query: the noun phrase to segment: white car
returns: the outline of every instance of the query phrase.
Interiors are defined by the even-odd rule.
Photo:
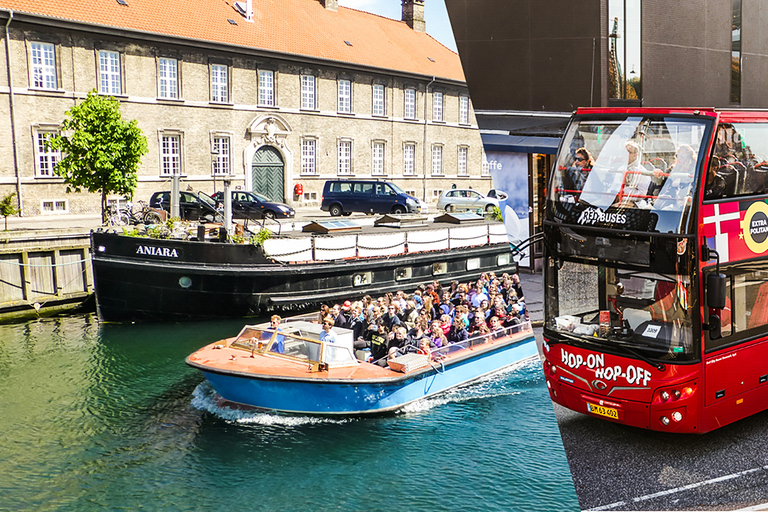
[[[443,192],[438,200],[437,205],[438,210],[443,209],[447,212],[452,212],[458,210],[475,210],[479,209],[488,212],[492,211],[494,207],[498,207],[498,199],[486,196],[472,189],[451,189]]]

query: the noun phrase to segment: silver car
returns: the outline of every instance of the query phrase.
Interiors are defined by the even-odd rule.
[[[494,207],[498,207],[498,199],[486,196],[472,189],[451,189],[443,192],[440,197],[437,203],[438,210],[443,209],[448,212],[465,209],[474,210],[480,209],[488,212],[492,211]]]

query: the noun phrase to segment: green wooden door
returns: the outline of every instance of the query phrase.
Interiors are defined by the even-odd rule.
[[[284,179],[284,163],[280,154],[274,147],[268,146],[264,146],[255,153],[252,163],[252,187],[254,191],[264,195],[274,201],[281,202],[285,202]]]

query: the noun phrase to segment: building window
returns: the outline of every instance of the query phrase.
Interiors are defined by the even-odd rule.
[[[459,124],[469,124],[469,96],[460,96],[459,101]]]
[[[468,148],[463,146],[458,148],[458,168],[457,172],[458,176],[468,176]]]
[[[483,150],[482,159],[483,163],[482,164],[481,176],[486,177],[491,176],[490,167],[487,157],[484,151]]]
[[[159,74],[159,97],[166,99],[179,99],[178,65],[178,61],[176,59],[168,58],[159,58],[158,64]]]
[[[407,88],[404,92],[404,119],[416,119],[416,93],[415,89],[411,88]]]
[[[58,130],[52,129],[36,129],[34,132],[35,141],[36,177],[43,178],[55,177],[53,171],[56,164],[60,161],[61,157],[60,152],[46,147],[46,141],[52,137],[58,135]]]
[[[372,145],[372,175],[385,175],[385,142],[375,141]]]
[[[301,75],[301,108],[307,110],[316,110],[315,85],[315,77],[312,75]]]
[[[228,83],[228,68],[226,65],[216,64],[211,64],[210,68],[211,88],[211,101],[218,103],[225,103],[229,102]]]
[[[301,174],[306,175],[313,175],[317,174],[316,163],[316,152],[317,140],[310,138],[302,139],[301,148]]]
[[[403,150],[403,157],[404,161],[403,174],[405,176],[411,176],[415,175],[415,163],[416,145],[412,143],[405,143]]]
[[[443,147],[440,145],[434,145],[432,148],[432,176],[443,176]]]
[[[41,212],[44,214],[53,214],[68,213],[68,205],[67,200],[43,200],[41,203]]]
[[[271,107],[275,106],[274,81],[274,72],[270,70],[259,70],[259,81],[258,85],[259,89],[259,105]]]
[[[212,161],[213,165],[212,172],[214,176],[228,175],[231,174],[230,141],[230,136],[214,136],[212,139]]]
[[[373,100],[372,115],[377,116],[386,116],[385,105],[385,89],[384,85],[380,84],[374,84],[372,92],[373,94]]]
[[[608,38],[609,44],[608,67],[608,89],[609,99],[628,100],[638,101],[642,98],[641,91],[641,0],[618,0],[609,2],[608,13]]]
[[[99,91],[101,94],[114,95],[118,95],[122,94],[121,66],[119,53],[113,51],[99,50]]]
[[[351,161],[352,147],[352,142],[348,140],[342,140],[338,142],[338,175],[351,175],[352,173]]]
[[[351,81],[349,80],[343,79],[338,81],[338,111],[341,113],[352,113],[351,104]]]
[[[439,122],[443,121],[443,92],[433,92],[433,121]]]
[[[34,42],[31,45],[32,75],[32,86],[36,88],[51,89],[58,89],[57,81],[54,44]]]
[[[731,55],[732,59],[731,64],[731,97],[730,99],[732,104],[741,104],[741,43],[742,39],[741,35],[742,27],[742,0],[732,0],[732,42]]]
[[[162,134],[161,139],[160,158],[161,168],[160,170],[161,176],[166,176],[181,175],[181,137],[177,134]]]

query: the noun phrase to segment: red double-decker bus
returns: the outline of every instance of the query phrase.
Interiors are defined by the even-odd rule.
[[[569,409],[628,425],[667,432],[704,433],[768,408],[768,112],[708,109],[578,109],[563,138],[551,176],[544,223],[545,261],[544,371],[551,399]]]

